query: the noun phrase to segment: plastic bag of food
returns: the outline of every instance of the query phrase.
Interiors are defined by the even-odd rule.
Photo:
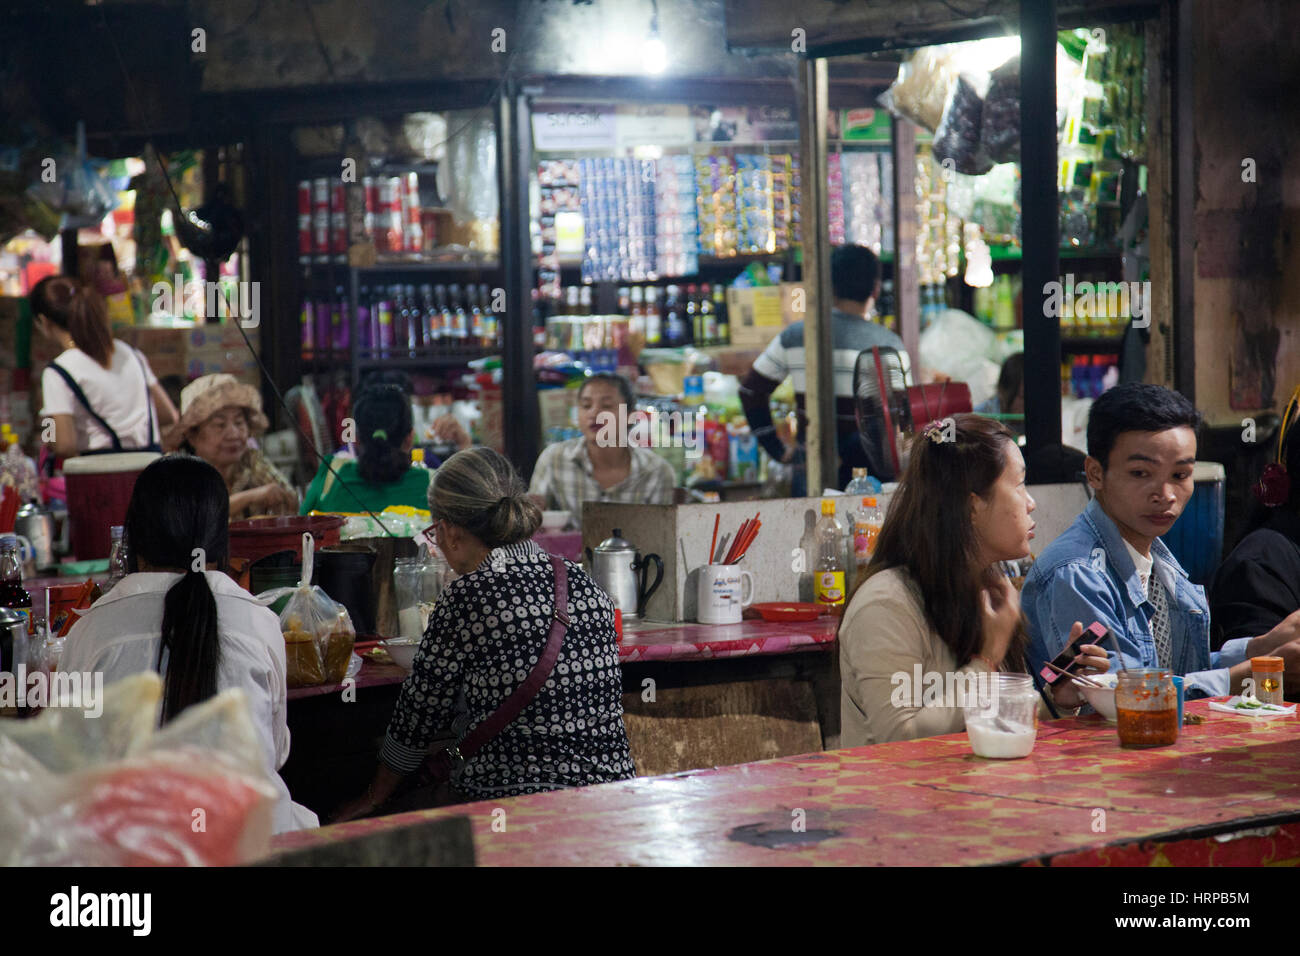
[[[942,118],[935,132],[932,148],[933,158],[943,166],[950,162],[955,171],[967,175],[982,175],[990,170],[994,164],[981,151],[981,128],[984,102],[981,87],[986,85],[987,77],[963,73],[958,77],[945,106]]]
[[[1019,158],[1020,134],[1020,58],[1017,54],[991,72],[987,94],[984,100],[980,133],[980,149],[993,164],[1016,162]]]
[[[313,569],[314,542],[310,533],[303,533],[303,570],[298,587],[273,589],[257,595],[258,601],[268,606],[287,594],[289,599],[280,614],[281,629],[286,643],[286,669],[287,687],[294,688],[341,682],[345,677],[355,641],[355,629],[346,608],[328,596],[321,588],[310,583]]]
[[[157,673],[145,672],[120,680],[103,691],[101,713],[72,706],[51,707],[30,721],[0,721],[0,820],[0,866],[234,865],[254,860],[267,852],[277,791],[269,780],[244,691],[234,688],[186,710],[161,730],[156,729],[163,684]]]
[[[936,131],[942,118],[949,92],[957,78],[953,60],[958,52],[950,45],[922,47],[900,66],[898,76],[888,90],[878,98],[877,102],[892,113],[918,124],[932,133]]]

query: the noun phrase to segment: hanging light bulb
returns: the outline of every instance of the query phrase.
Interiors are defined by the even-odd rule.
[[[642,55],[643,69],[647,74],[656,75],[663,73],[667,65],[667,50],[659,34],[657,0],[652,0],[653,10],[649,33],[642,47]]]

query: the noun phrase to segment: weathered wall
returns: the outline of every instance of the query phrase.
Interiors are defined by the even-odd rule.
[[[431,0],[310,0],[309,4],[287,3],[254,4],[224,0],[199,0],[192,4],[195,23],[208,31],[208,51],[202,58],[205,92],[223,92],[332,83],[400,82],[436,78],[493,78],[502,75],[507,58],[515,74],[584,75],[640,75],[639,45],[648,32],[652,9],[651,0],[605,0],[577,6],[569,0]],[[756,57],[726,54],[722,0],[659,0],[659,31],[670,56],[665,76],[771,76],[794,71],[794,55]],[[494,29],[504,32],[505,53],[493,52]]]
[[[1300,379],[1300,248],[1300,99],[1300,5],[1290,0],[1198,0],[1195,30],[1196,254],[1195,309],[1196,400],[1213,425],[1239,425],[1243,417],[1281,406]],[[1253,161],[1255,181],[1250,183],[1242,162]]]

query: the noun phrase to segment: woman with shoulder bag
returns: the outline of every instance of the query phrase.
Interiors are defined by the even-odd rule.
[[[54,422],[54,441],[47,443],[57,457],[68,458],[80,455],[128,451],[159,450],[161,428],[175,421],[179,415],[143,356],[137,350],[112,337],[105,300],[95,290],[68,276],[50,276],[38,282],[29,295],[35,328],[62,350],[48,365],[42,376],[43,405],[40,414]]]
[[[456,453],[434,473],[427,500],[435,522],[427,531],[459,576],[438,599],[391,718],[376,777],[365,795],[340,809],[336,821],[375,813],[410,776],[424,783],[449,781],[452,793],[438,802],[464,802],[608,782],[636,776],[622,717],[622,683],[611,598],[579,566],[544,553],[530,540],[542,517],[508,460],[489,448],[474,448]],[[450,729],[454,746],[430,753],[432,745]]]

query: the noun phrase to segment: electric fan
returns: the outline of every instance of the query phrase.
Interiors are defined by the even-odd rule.
[[[954,381],[908,387],[900,353],[892,347],[873,347],[858,354],[854,371],[854,404],[859,436],[868,460],[870,473],[884,481],[896,481],[904,468],[907,442],[916,430],[931,421],[972,410],[969,387],[964,383]]]
[[[293,430],[297,441],[297,479],[305,478],[304,484],[311,481],[319,466],[318,449],[327,456],[332,453],[334,447],[327,429],[324,411],[319,397],[311,381],[307,380],[302,385],[294,386],[285,394],[285,401],[296,426]],[[304,439],[304,435],[310,438],[310,446]]]

